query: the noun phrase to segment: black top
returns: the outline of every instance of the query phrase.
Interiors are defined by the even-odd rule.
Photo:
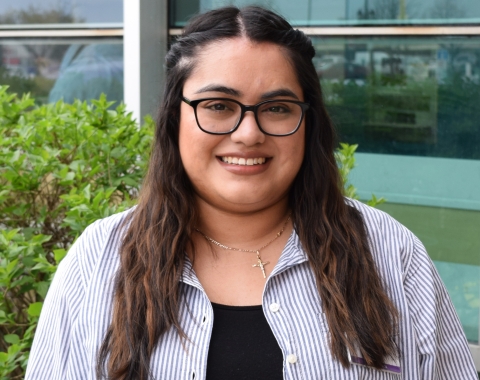
[[[212,303],[214,314],[214,321],[212,335],[209,348],[206,380],[283,380],[283,357],[282,352],[269,326],[262,310],[262,306],[229,306]]]

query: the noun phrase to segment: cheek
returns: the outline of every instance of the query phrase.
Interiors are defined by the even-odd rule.
[[[188,172],[191,165],[196,163],[195,157],[201,152],[200,146],[202,141],[201,137],[202,131],[197,127],[195,117],[192,110],[186,109],[186,105],[182,104],[179,126],[179,145],[180,155],[185,168]]]
[[[179,129],[179,150],[182,163],[187,174],[191,181],[193,179],[191,175],[198,171],[196,165],[202,161],[198,159],[198,154],[196,150],[198,146],[195,142],[195,132],[191,124],[184,119],[180,122]]]
[[[294,135],[290,137],[295,137],[289,143],[287,148],[285,150],[286,153],[284,159],[289,163],[288,166],[297,171],[299,170],[304,158],[305,148],[305,137],[304,128],[302,128]]]
[[[187,148],[192,145],[191,143],[192,137],[191,139],[190,133],[187,133],[186,129],[180,122],[179,135],[179,146],[180,156],[183,164],[186,170],[188,170],[188,165],[189,165],[191,149]]]
[[[192,118],[188,116],[181,118],[179,125],[179,149],[182,162],[187,173],[192,180],[192,176],[201,176],[202,170],[206,170],[212,163],[214,158],[214,149],[222,137],[219,137],[207,134],[200,130],[197,125],[194,116]]]

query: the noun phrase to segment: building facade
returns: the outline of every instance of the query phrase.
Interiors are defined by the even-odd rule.
[[[295,2],[284,0],[158,0],[64,0],[53,5],[49,0],[18,0],[14,3],[0,2],[0,84],[9,84],[13,93],[31,92],[39,102],[51,102],[61,98],[70,101],[76,98],[87,100],[106,93],[110,100],[124,101],[137,117],[154,112],[160,96],[163,60],[169,41],[175,37],[193,14],[228,4],[241,6],[253,3],[275,10],[311,37],[317,52],[314,62],[325,93],[325,100],[342,142],[358,144],[357,166],[350,177],[362,200],[374,195],[388,199],[380,207],[413,231],[424,243],[447,287],[461,320],[479,371],[480,367],[480,73],[480,3],[476,0],[299,0]]]

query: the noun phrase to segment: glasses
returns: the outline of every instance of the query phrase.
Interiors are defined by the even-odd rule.
[[[203,131],[210,134],[221,135],[233,133],[239,126],[244,117],[245,112],[249,111],[253,112],[259,129],[266,135],[275,136],[287,136],[296,132],[300,126],[303,119],[305,111],[309,109],[310,104],[292,100],[267,100],[251,106],[245,105],[235,100],[226,98],[205,98],[196,100],[192,100],[182,97],[184,102],[193,107],[198,127]]]

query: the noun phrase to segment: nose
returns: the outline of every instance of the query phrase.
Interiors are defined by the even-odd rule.
[[[245,112],[244,116],[240,124],[236,130],[231,135],[232,142],[241,143],[247,146],[252,146],[263,143],[265,140],[265,135],[260,129],[256,121],[253,111],[249,111]]]

